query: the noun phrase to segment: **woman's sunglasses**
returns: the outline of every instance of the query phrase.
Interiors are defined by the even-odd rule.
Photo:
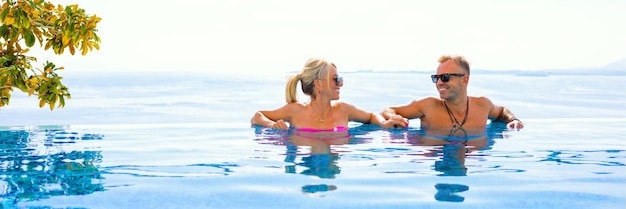
[[[343,77],[335,77],[331,79],[334,80],[337,86],[339,86],[339,84],[343,82]]]
[[[339,84],[343,82],[343,77],[334,77],[330,79],[336,82],[335,83],[338,87],[339,85]],[[321,80],[326,80],[324,79],[318,79]]]
[[[442,82],[448,82],[450,80],[451,76],[463,77],[465,75],[463,74],[442,74],[438,75],[431,75],[431,78],[433,83],[437,83],[437,82],[440,78]]]

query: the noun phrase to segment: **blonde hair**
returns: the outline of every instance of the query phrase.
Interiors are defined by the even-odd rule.
[[[459,67],[466,72],[467,72],[468,76],[470,73],[470,68],[469,63],[465,57],[461,56],[443,55],[439,58],[438,62],[441,63],[443,63],[449,60],[454,60]]]
[[[301,73],[289,76],[286,86],[286,102],[289,103],[298,102],[297,98],[297,94],[296,90],[298,81],[300,81],[302,90],[304,94],[309,96],[313,99],[315,99],[314,88],[314,81],[323,77],[324,76],[328,75],[331,66],[336,68],[336,65],[333,63],[320,58],[309,58],[306,63]]]

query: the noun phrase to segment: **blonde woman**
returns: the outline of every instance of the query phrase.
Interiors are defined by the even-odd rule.
[[[311,58],[305,64],[304,68],[300,73],[290,76],[286,85],[286,100],[287,104],[274,110],[262,110],[255,113],[251,120],[251,124],[280,129],[289,129],[290,126],[298,129],[301,131],[316,132],[337,131],[346,131],[348,128],[348,122],[352,121],[375,124],[385,128],[389,128],[395,125],[407,126],[409,124],[396,124],[402,122],[395,120],[386,121],[381,115],[360,109],[353,105],[343,102],[337,101],[340,97],[340,90],[343,85],[343,78],[339,76],[337,69],[335,64],[326,60],[317,58]],[[301,83],[301,88],[304,94],[310,97],[310,102],[303,102],[297,101],[297,83]]]

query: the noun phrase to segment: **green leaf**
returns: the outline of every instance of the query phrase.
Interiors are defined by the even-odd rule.
[[[35,36],[32,32],[31,30],[27,30],[23,31],[26,44],[28,47],[32,47],[34,45],[35,41]]]
[[[16,28],[20,28],[21,26],[21,18],[20,13],[21,15],[19,8],[17,10],[13,11],[13,15],[14,19],[15,19],[13,24],[14,24]]]
[[[4,37],[6,32],[7,32],[8,26],[9,25],[4,25],[0,26],[0,37]]]
[[[11,27],[10,39],[17,39],[19,30],[18,27]]]
[[[4,9],[0,15],[1,20],[4,21],[10,10],[10,7],[8,7]]]
[[[21,22],[19,24],[24,28],[30,28],[30,18],[28,17],[28,13],[24,12],[26,11],[20,10],[20,14],[21,18],[20,16]]]
[[[65,105],[65,100],[63,96],[60,96],[59,99],[59,105],[60,107],[64,107]]]

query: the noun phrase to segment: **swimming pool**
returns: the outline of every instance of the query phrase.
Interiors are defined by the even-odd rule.
[[[626,201],[626,162],[624,102],[623,92],[603,85],[584,85],[598,79],[578,77],[575,83],[561,76],[532,78],[507,75],[491,75],[472,80],[471,91],[490,96],[495,102],[511,107],[527,125],[522,131],[507,131],[499,124],[492,124],[486,129],[455,132],[455,138],[443,138],[439,131],[419,130],[417,121],[412,121],[410,129],[381,129],[374,126],[350,123],[350,139],[326,140],[322,147],[329,150],[311,153],[312,149],[320,150],[317,141],[291,139],[292,133],[250,126],[248,122],[252,110],[279,105],[282,101],[282,77],[271,78],[266,81],[242,80],[203,82],[210,79],[176,80],[149,91],[139,87],[153,84],[158,78],[138,84],[99,86],[95,84],[73,92],[73,107],[37,115],[24,106],[2,109],[6,118],[20,113],[25,116],[3,121],[0,133],[0,188],[3,208],[328,208],[624,208]],[[401,76],[354,73],[343,77],[360,82],[393,77],[414,87],[403,90],[399,87],[379,88],[387,84],[375,82],[364,89],[346,86],[342,92],[342,100],[348,100],[367,110],[378,111],[385,105],[405,102],[414,97],[433,93],[432,85],[413,81],[421,75]],[[546,92],[523,88],[516,90],[491,88],[507,78],[515,84],[531,86],[528,80],[541,80],[532,85],[548,85]],[[180,92],[167,102],[163,101],[162,92]],[[110,94],[119,96],[111,99],[110,105],[100,102]],[[368,99],[377,96],[387,96],[389,100],[381,101]],[[599,79],[619,81],[624,78],[607,76]],[[241,91],[264,86],[267,91]],[[201,92],[189,89],[213,89]]]

